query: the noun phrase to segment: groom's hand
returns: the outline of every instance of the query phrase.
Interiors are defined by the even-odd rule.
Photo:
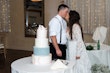
[[[57,56],[61,57],[62,55],[62,53],[60,49],[57,49],[56,52]]]

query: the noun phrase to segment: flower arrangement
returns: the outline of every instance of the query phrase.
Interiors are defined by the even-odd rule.
[[[110,71],[109,66],[108,66],[101,64],[94,64],[91,68],[92,73],[110,73]]]

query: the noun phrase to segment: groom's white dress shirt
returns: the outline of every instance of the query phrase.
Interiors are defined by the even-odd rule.
[[[56,36],[57,40],[57,43],[60,44],[66,44],[67,41],[66,36],[66,32],[67,24],[65,20],[59,15],[56,15],[55,17],[50,20],[49,25],[49,42],[52,43],[51,38],[50,40],[50,36]],[[60,33],[61,35],[61,43],[60,40]],[[62,32],[61,30],[62,27]]]

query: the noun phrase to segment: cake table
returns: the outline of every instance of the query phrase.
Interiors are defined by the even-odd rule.
[[[68,60],[68,64],[67,67],[69,68],[64,69],[60,69],[52,70],[51,67],[52,65],[55,61],[52,61],[52,64],[48,65],[43,66],[39,66],[32,64],[32,57],[24,57],[26,58],[22,58],[17,60],[13,62],[12,61],[11,68],[11,73],[73,73],[72,68],[73,70],[74,63],[73,62],[69,62]],[[66,61],[66,60],[65,59],[65,61]]]

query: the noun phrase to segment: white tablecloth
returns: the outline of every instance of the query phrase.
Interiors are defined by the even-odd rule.
[[[100,50],[97,50],[96,44],[94,43],[86,43],[86,45],[90,45],[94,46],[94,49],[96,50],[87,51],[89,57],[92,65],[95,64],[101,64],[108,65],[110,69],[110,46],[103,44],[100,46]]]
[[[53,70],[50,68],[54,62],[52,62],[52,64],[45,66],[37,66],[32,64],[31,61],[32,60],[31,57],[27,57],[25,58],[19,59],[15,61],[11,64],[11,73],[73,73],[72,68],[73,70],[72,66],[73,68],[74,64],[73,62],[69,62],[68,66],[67,64],[68,68],[66,69],[61,69]]]

